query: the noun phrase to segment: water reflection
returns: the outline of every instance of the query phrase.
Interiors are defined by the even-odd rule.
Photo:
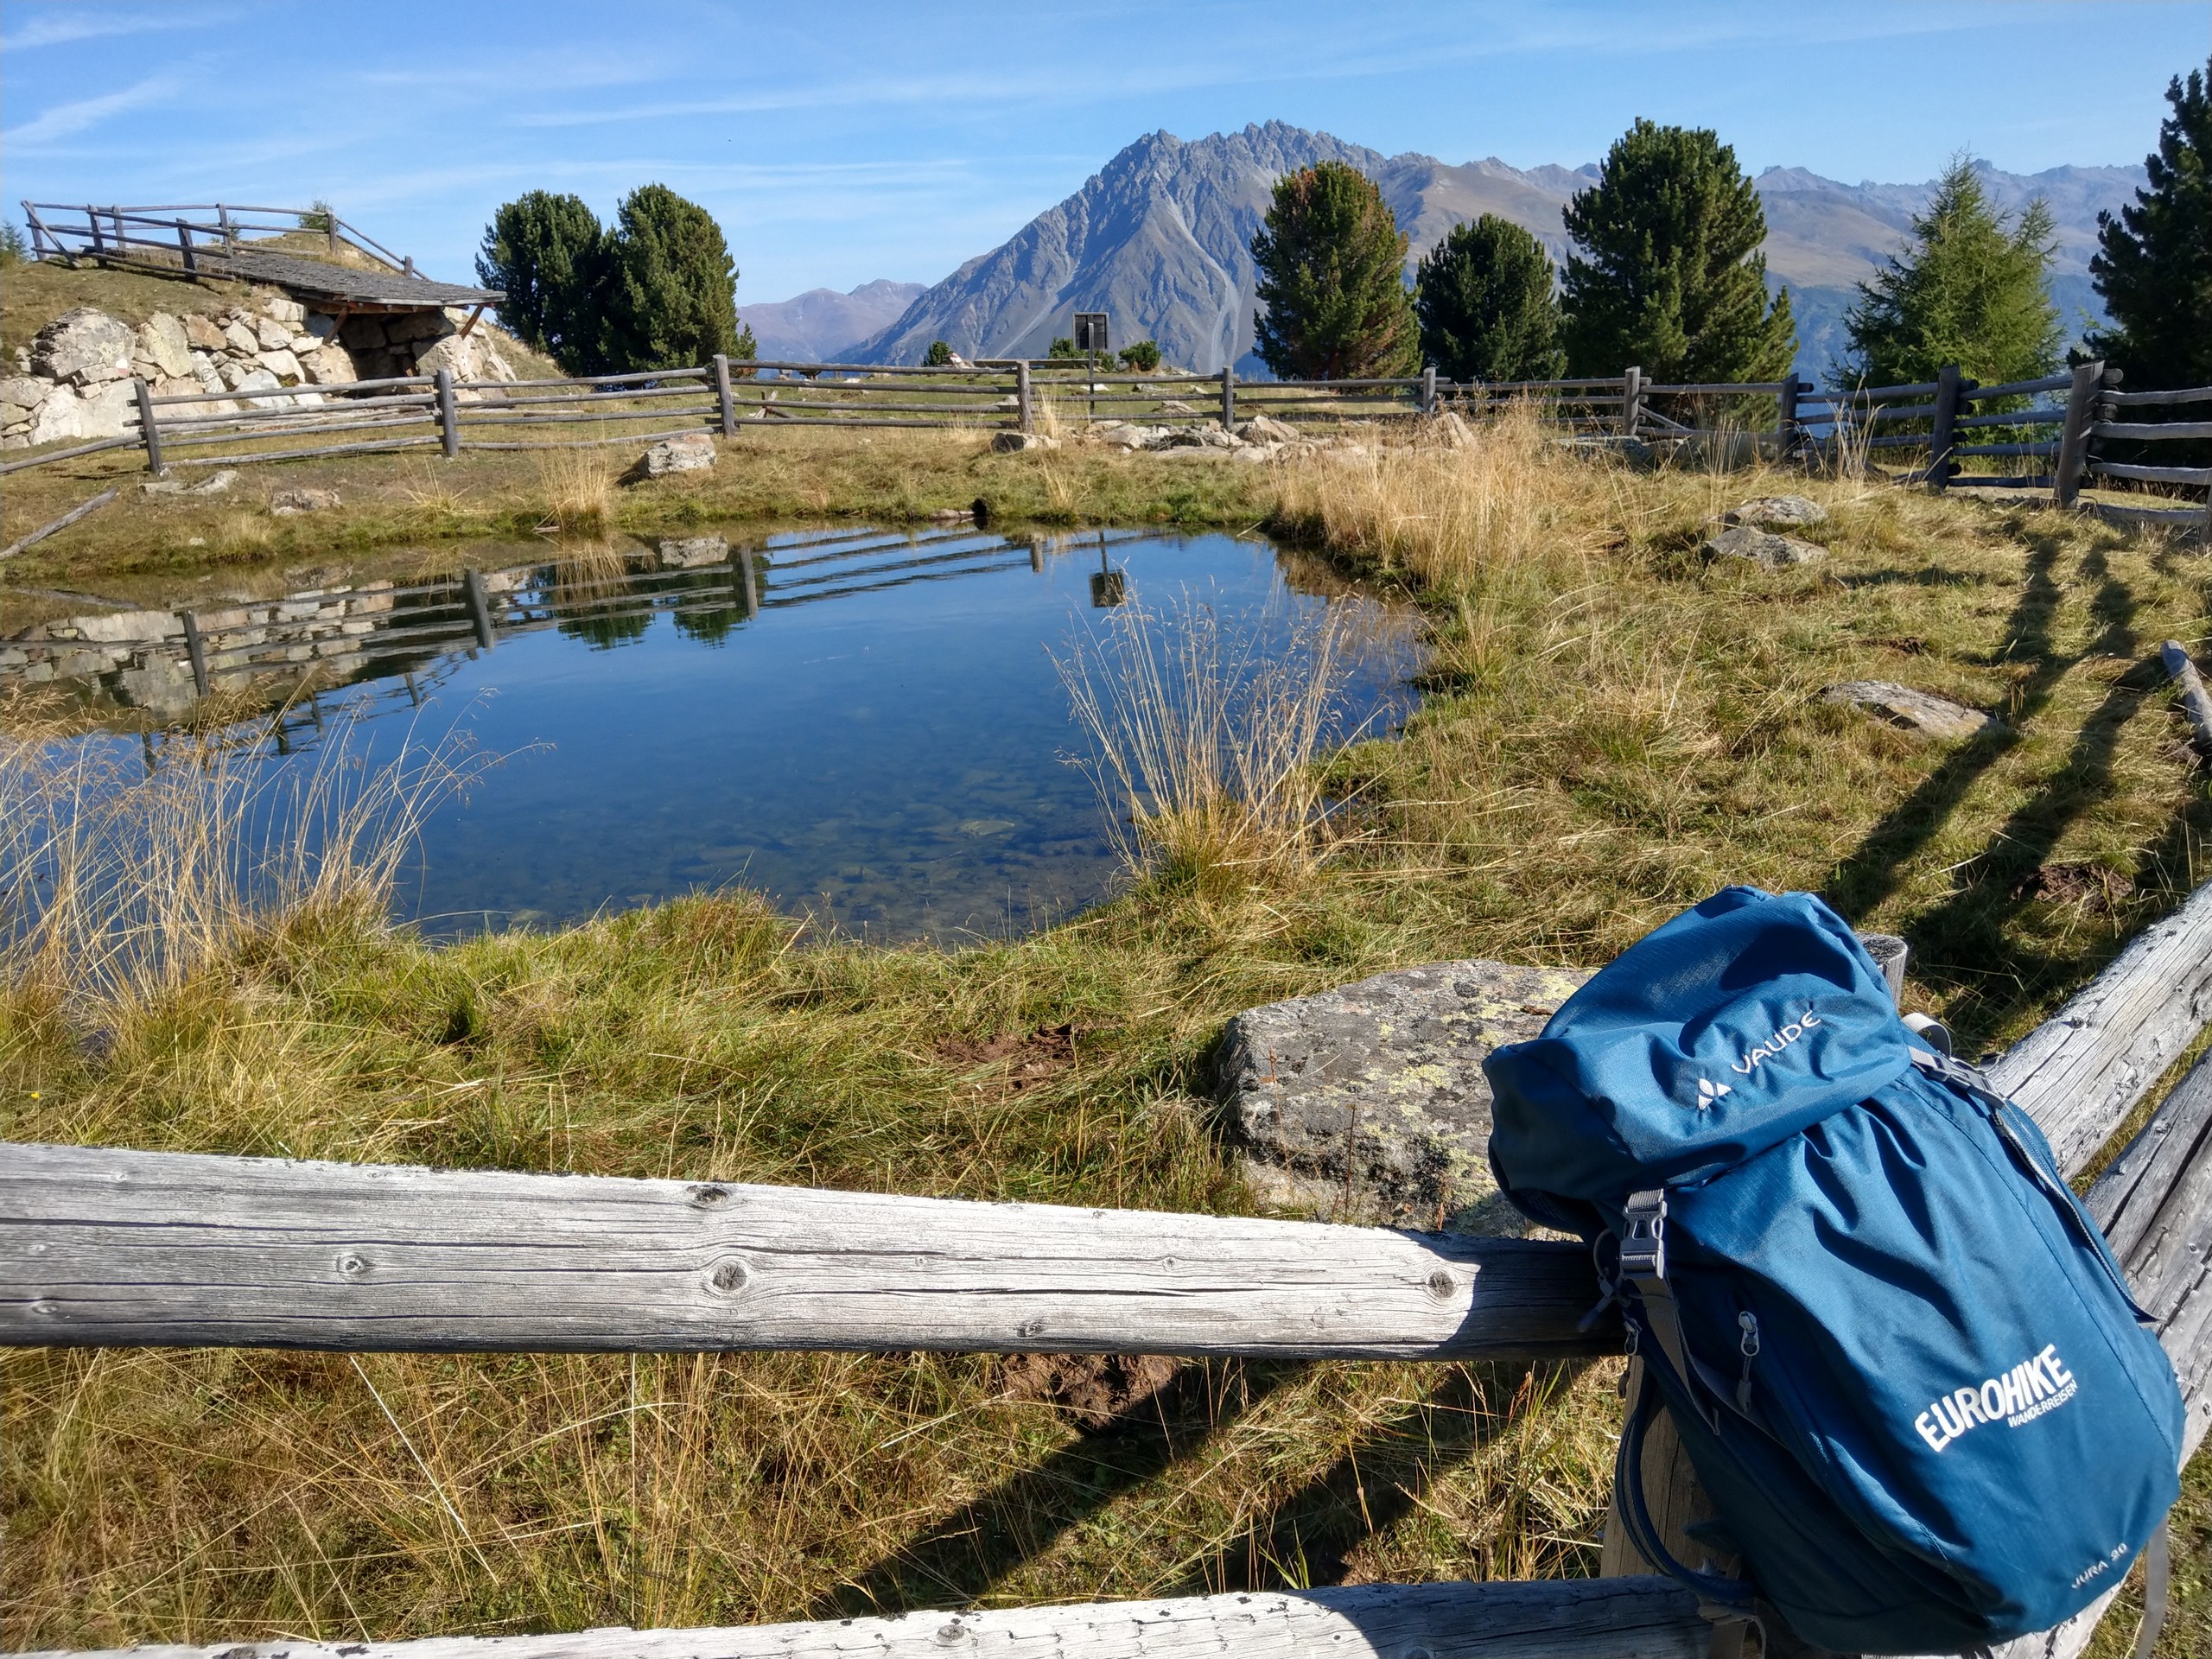
[[[122,741],[158,750],[163,729],[200,709],[261,708],[236,728],[278,766],[325,742],[334,718],[365,720],[355,746],[376,763],[457,721],[484,752],[515,757],[432,817],[399,899],[404,913],[442,931],[505,921],[547,924],[731,881],[764,889],[785,906],[882,937],[1015,931],[1095,900],[1112,879],[1110,847],[1090,784],[1065,758],[1081,744],[1047,652],[1127,602],[1166,608],[1189,592],[1264,645],[1324,607],[1370,625],[1341,712],[1348,725],[1392,722],[1406,708],[1409,637],[1387,608],[1255,540],[1121,531],[1008,538],[965,525],[918,532],[852,529],[735,541],[718,534],[560,549],[483,549],[460,571],[337,569],[276,593],[244,590],[188,607],[55,613],[0,641],[0,682],[59,681]]]

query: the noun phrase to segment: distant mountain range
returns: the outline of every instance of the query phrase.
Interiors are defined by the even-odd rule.
[[[925,284],[878,279],[842,294],[827,288],[814,289],[784,302],[754,304],[743,308],[743,321],[755,334],[758,358],[768,361],[823,362],[853,360],[849,353],[899,318],[925,291]]]
[[[1251,351],[1255,277],[1249,251],[1278,176],[1325,159],[1349,162],[1376,180],[1409,238],[1409,264],[1456,225],[1491,211],[1527,226],[1562,261],[1567,246],[1560,212],[1570,197],[1596,179],[1596,167],[1516,168],[1493,158],[1455,166],[1418,153],[1391,156],[1278,121],[1187,143],[1161,131],[1133,142],[1069,199],[1038,216],[1001,246],[969,260],[853,346],[855,361],[916,362],[938,337],[965,356],[1042,356],[1078,310],[1108,312],[1115,342],[1154,338],[1171,362],[1206,373],[1233,361],[1241,374],[1265,374]],[[1842,184],[1798,168],[1775,168],[1757,179],[1770,226],[1765,250],[1771,283],[1788,283],[1799,328],[1799,372],[1822,376],[1845,348],[1842,319],[1859,282],[1899,246],[1930,185]],[[2028,176],[1982,168],[1993,200],[2014,211],[2038,194],[2050,203],[2057,227],[2051,289],[2071,332],[2097,315],[2088,272],[2099,209],[2117,210],[2145,181],[2141,168],[2063,167]],[[848,296],[817,293],[746,313],[759,334],[761,314],[895,288],[874,283]]]

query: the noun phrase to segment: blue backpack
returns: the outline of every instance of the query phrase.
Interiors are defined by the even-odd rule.
[[[1986,1646],[2056,1624],[2119,1583],[2176,1499],[2184,1411],[2173,1371],[2095,1226],[2067,1187],[2038,1129],[1976,1071],[1936,1052],[1902,1022],[1878,970],[1847,925],[1815,897],[1732,887],[1648,935],[1568,999],[1535,1040],[1497,1049],[1484,1063],[1496,1096],[1491,1158],[1501,1186],[1526,1214],[1590,1241],[1610,1300],[1618,1298],[1647,1382],[1621,1440],[1618,1508],[1644,1555],[1723,1605],[1771,1604],[1801,1637],[1840,1652],[1949,1652]],[[1694,1535],[1744,1559],[1745,1580],[1686,1568],[1662,1549],[1642,1500],[1639,1452],[1656,1387],[1718,1512],[1719,1527]]]

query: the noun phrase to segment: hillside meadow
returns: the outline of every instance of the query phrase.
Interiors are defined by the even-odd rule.
[[[1236,1213],[1258,1207],[1211,1101],[1210,1051],[1236,1009],[1440,957],[1592,965],[1724,883],[1819,889],[1861,926],[1905,933],[1915,948],[1908,1001],[1948,1019],[1971,1054],[2013,1040],[2202,879],[2212,808],[2155,656],[2160,640],[2208,633],[2202,550],[2036,506],[1946,499],[1852,477],[1623,466],[1508,419],[1465,448],[1322,453],[1265,467],[1065,451],[993,457],[975,435],[779,435],[737,445],[713,474],[634,489],[512,463],[309,462],[283,479],[340,489],[340,515],[275,521],[241,501],[142,505],[22,556],[9,580],[48,587],[561,523],[556,495],[625,531],[788,516],[897,519],[984,500],[993,519],[1254,525],[1416,599],[1427,632],[1426,702],[1402,736],[1306,760],[1338,810],[1262,823],[1202,792],[1148,825],[1121,893],[1064,925],[954,950],[870,944],[818,931],[740,892],[711,893],[558,932],[505,931],[442,946],[387,925],[375,858],[306,884],[280,912],[187,907],[157,961],[99,957],[96,921],[19,944],[0,1002],[0,1135],[21,1140],[734,1181]],[[925,1354],[628,1357],[29,1351],[0,1360],[0,1636],[11,1649],[741,1623],[884,1611],[1395,1580],[1592,1573],[1618,1421],[1618,1361],[1576,1367],[1164,1362],[1099,1368]],[[1707,522],[1744,498],[1789,488],[1825,505],[1824,562],[1775,570],[1701,556]],[[2176,1657],[2212,1646],[2212,1481],[2200,1456],[2176,1524],[2177,1606],[2159,1651]],[[1824,686],[1896,679],[1996,713],[2002,727],[1946,745],[1822,701]],[[59,709],[20,700],[0,710],[11,789],[60,789]],[[9,536],[103,471],[71,462],[26,474],[3,508]],[[2134,1622],[2125,1605],[2099,1639],[2117,1654]]]

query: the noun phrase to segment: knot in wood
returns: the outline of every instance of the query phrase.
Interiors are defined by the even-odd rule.
[[[1432,1272],[1426,1282],[1426,1288],[1431,1297],[1440,1301],[1449,1300],[1457,1288],[1457,1281],[1451,1273],[1440,1268]]]
[[[693,1185],[687,1189],[688,1200],[696,1208],[712,1209],[727,1202],[730,1195],[727,1188],[717,1185]]]
[[[743,1288],[748,1276],[747,1270],[741,1262],[733,1258],[719,1262],[710,1272],[709,1281],[713,1289],[727,1294],[734,1293]]]
[[[950,1644],[962,1641],[967,1634],[963,1627],[957,1620],[940,1626],[935,1634],[936,1640],[940,1643]]]
[[[369,1270],[369,1263],[364,1257],[355,1253],[348,1252],[340,1256],[336,1265],[340,1274],[348,1278],[358,1277]]]

